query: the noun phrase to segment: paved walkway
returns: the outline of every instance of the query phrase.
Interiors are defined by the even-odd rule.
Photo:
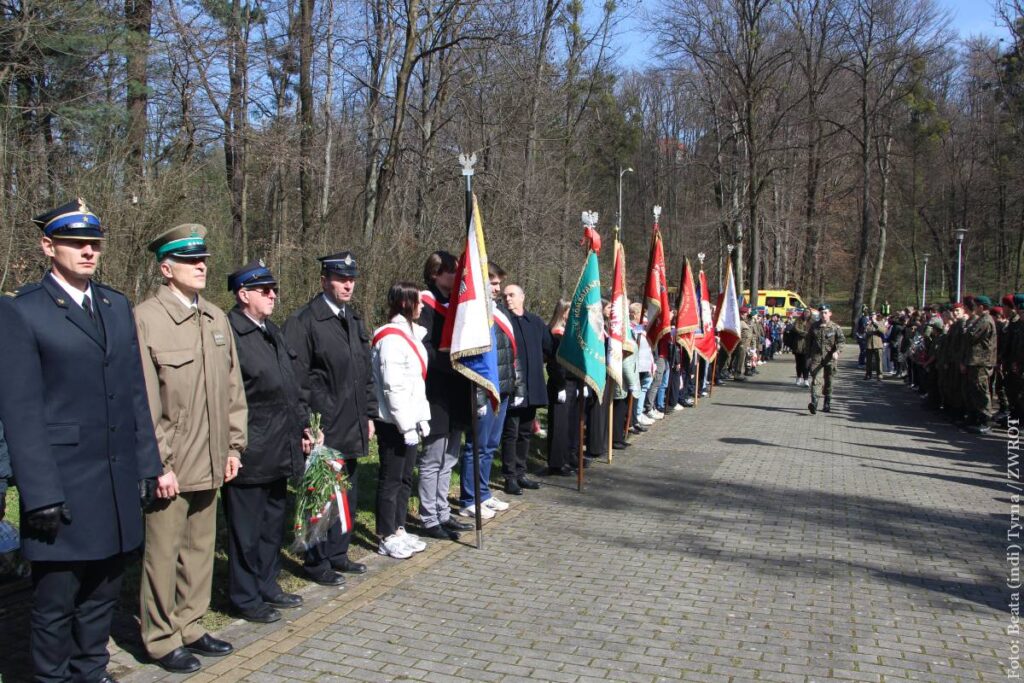
[[[373,558],[370,573],[339,594],[318,587],[305,596],[310,607],[286,625],[233,625],[226,632],[241,649],[190,678],[191,683],[210,681],[663,681],[895,681],[967,681],[1004,679],[1010,648],[1005,559],[1009,509],[1005,436],[967,437],[919,407],[917,396],[895,380],[867,384],[846,360],[833,414],[808,415],[806,390],[792,386],[790,357],[783,356],[746,384],[731,383],[697,408],[669,415],[609,465],[592,466],[584,494],[562,478],[512,501],[514,508],[486,526],[485,549],[440,542],[410,561]],[[120,678],[129,682],[177,679],[127,658],[136,671]]]

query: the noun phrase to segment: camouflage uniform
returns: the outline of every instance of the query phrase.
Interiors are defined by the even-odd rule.
[[[807,350],[811,381],[811,402],[808,406],[812,413],[816,412],[819,392],[825,399],[824,410],[829,411],[832,392],[832,380],[837,371],[837,356],[845,343],[845,338],[841,327],[832,321],[826,322],[819,320],[812,325],[807,336]]]
[[[968,412],[968,423],[970,431],[981,432],[988,430],[989,386],[990,377],[997,360],[997,342],[995,322],[987,310],[981,308],[979,313],[965,326],[963,335],[964,343],[963,363],[965,370],[963,375],[964,395]]]

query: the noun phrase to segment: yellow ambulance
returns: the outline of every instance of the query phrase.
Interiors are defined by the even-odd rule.
[[[769,315],[776,314],[783,316],[796,309],[808,308],[798,293],[787,290],[759,290],[757,300],[756,307],[761,309]],[[748,289],[742,293],[744,302],[750,302],[750,293]]]

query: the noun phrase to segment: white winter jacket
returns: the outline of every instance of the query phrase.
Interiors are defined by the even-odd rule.
[[[409,321],[402,315],[396,315],[391,321],[374,332],[371,354],[371,363],[377,398],[379,419],[395,425],[402,434],[416,430],[419,423],[430,420],[430,407],[426,398],[424,377],[428,356],[422,340],[428,332],[425,328]]]

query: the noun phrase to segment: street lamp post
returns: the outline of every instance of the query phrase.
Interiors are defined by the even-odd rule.
[[[962,302],[962,276],[963,270],[962,247],[964,238],[966,234],[967,230],[963,228],[954,229],[954,236],[957,242],[957,257],[956,300],[957,304]]]
[[[923,276],[921,302],[921,309],[924,309],[926,305],[927,295],[927,274],[928,262],[930,254],[925,252],[923,255]]]
[[[634,170],[630,167],[623,169],[620,166],[618,174],[618,202],[617,225],[621,235],[621,230],[623,225],[622,218],[622,179],[625,173],[632,173]]]

